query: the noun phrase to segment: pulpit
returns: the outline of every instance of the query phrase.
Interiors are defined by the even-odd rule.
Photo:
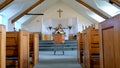
[[[61,48],[64,56],[64,46],[60,44],[63,44],[65,42],[64,38],[64,34],[55,34],[53,35],[54,37],[54,44],[55,42],[54,51],[54,56],[56,53],[56,51],[60,49],[61,51]]]
[[[64,34],[54,34],[54,43],[57,44],[64,43]]]

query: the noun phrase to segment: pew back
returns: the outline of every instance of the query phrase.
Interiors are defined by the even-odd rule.
[[[29,68],[29,33],[25,31],[21,30],[18,32],[7,32],[6,35],[6,57],[9,57],[7,58],[12,57],[17,57],[18,61],[18,68]]]
[[[6,60],[5,62],[6,58],[6,33],[5,26],[1,25],[0,26],[0,68],[6,68]]]

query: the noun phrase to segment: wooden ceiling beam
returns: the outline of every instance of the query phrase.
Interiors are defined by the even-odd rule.
[[[89,5],[81,0],[76,0],[76,1],[84,6],[90,10],[97,14],[105,19],[106,19],[110,18],[106,16],[100,12]]]
[[[24,14],[27,15],[45,15],[42,13],[26,13],[28,14]]]
[[[19,19],[30,11],[37,6],[45,0],[39,0],[30,7],[17,16],[13,19],[12,20],[11,22],[13,23],[17,21]]]
[[[1,4],[0,5],[0,11],[2,9],[9,4],[15,0],[6,0]]]
[[[120,7],[120,2],[117,0],[111,0],[109,1],[115,4]]]

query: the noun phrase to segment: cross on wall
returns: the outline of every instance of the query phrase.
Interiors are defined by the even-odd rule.
[[[59,13],[59,18],[61,18],[61,13],[64,11],[60,9],[56,11]]]

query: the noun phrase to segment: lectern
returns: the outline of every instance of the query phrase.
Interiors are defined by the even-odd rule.
[[[62,52],[64,56],[64,46],[62,45],[64,42],[64,34],[54,34],[54,44],[55,42],[54,51],[54,55],[55,55],[57,50],[62,49]]]
[[[64,43],[64,34],[54,34],[54,42],[55,44],[59,44]]]

